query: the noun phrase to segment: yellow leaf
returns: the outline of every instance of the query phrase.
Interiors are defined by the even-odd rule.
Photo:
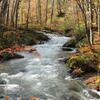
[[[100,64],[98,67],[99,71],[100,69]]]
[[[100,79],[98,79],[97,78],[96,83],[100,83]]]

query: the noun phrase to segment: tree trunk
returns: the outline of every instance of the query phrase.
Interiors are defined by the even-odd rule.
[[[29,22],[30,10],[30,4],[31,0],[29,0],[28,3],[28,10],[26,23],[26,28],[27,30],[29,26]]]
[[[16,8],[15,21],[15,26],[14,24],[15,28],[16,29],[17,29],[18,23],[17,24],[18,20],[18,16],[19,12],[18,14],[19,8],[19,4],[20,0],[17,0]]]
[[[80,27],[79,18],[78,6],[76,4],[76,8],[77,20],[77,24],[80,31]]]
[[[92,0],[89,0],[89,7],[90,19],[89,23],[90,27],[89,25],[90,31],[90,45],[94,44],[93,43],[93,33],[92,28],[93,16],[92,4]]]
[[[57,0],[57,5],[58,15],[62,12],[61,9],[61,0]]]
[[[51,25],[52,23],[54,11],[54,0],[52,0],[52,4],[51,15]]]
[[[42,20],[41,9],[41,0],[37,0],[37,15],[39,24],[42,24]]]
[[[48,16],[48,0],[46,0],[46,13],[45,24],[47,24]]]
[[[6,22],[6,26],[9,26],[9,10],[10,6],[9,8],[10,4],[10,0],[8,0],[7,12]]]
[[[98,33],[100,36],[100,1],[98,0],[97,1],[98,5],[97,9],[98,7]]]

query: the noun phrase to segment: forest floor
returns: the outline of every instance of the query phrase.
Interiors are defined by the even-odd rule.
[[[91,89],[95,89],[99,91],[100,91],[100,35],[96,34],[94,36],[95,41],[94,39],[94,45],[91,47],[96,51],[97,51],[99,56],[97,60],[98,60],[97,67],[97,72],[94,74],[90,74],[90,76],[88,75],[83,77],[87,77],[88,78],[84,80],[84,81],[88,87],[93,88]]]
[[[100,37],[96,32],[94,35],[95,39],[94,41],[94,45],[91,46],[91,47],[86,43],[84,43],[84,46],[75,48],[77,49],[77,52],[73,54],[70,55],[68,61],[66,62],[71,69],[71,71],[70,72],[73,77],[81,77],[85,84],[90,88],[95,89],[99,91],[100,91]]]

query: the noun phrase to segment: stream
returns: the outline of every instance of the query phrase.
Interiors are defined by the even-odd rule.
[[[33,54],[26,52],[21,52],[21,55],[24,55],[25,58],[23,59],[11,60],[11,61],[0,64],[0,80],[3,80],[1,81],[0,90],[0,100],[3,100],[3,96],[9,96],[9,100],[17,100],[15,99],[19,96],[22,98],[26,98],[26,100],[31,96],[39,98],[39,100],[100,100],[99,93],[93,90],[88,89],[83,83],[83,82],[78,79],[72,79],[70,75],[66,72],[69,70],[63,62],[59,61],[60,60],[64,57],[66,57],[68,52],[63,52],[61,48],[61,47],[64,43],[70,39],[70,38],[64,36],[51,34],[48,34],[48,35],[51,39],[47,42],[43,44],[39,44],[32,46],[35,48],[36,48],[39,54],[36,52]]]

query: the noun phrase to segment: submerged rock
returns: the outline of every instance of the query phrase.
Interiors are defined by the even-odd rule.
[[[0,85],[6,84],[6,81],[2,79],[0,79]]]

